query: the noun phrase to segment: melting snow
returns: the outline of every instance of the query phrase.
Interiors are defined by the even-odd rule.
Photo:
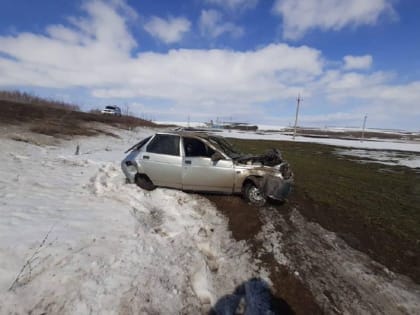
[[[308,286],[318,303],[326,314],[417,314],[420,307],[420,286],[413,283],[410,279],[392,272],[366,255],[350,247],[337,235],[322,228],[319,224],[308,221],[295,209],[286,217],[279,212],[268,208],[262,210],[263,230],[257,237],[263,242],[265,250],[272,253],[280,265],[285,265]]]
[[[260,277],[269,282],[266,272],[258,268],[252,259],[246,243],[234,241],[228,229],[226,220],[208,200],[200,196],[162,188],[147,193],[134,185],[126,184],[119,165],[126,149],[154,131],[145,129],[134,132],[120,132],[120,140],[106,136],[79,139],[54,146],[41,146],[1,138],[0,174],[0,314],[50,313],[55,314],[197,314],[206,313],[212,305],[217,309],[225,307],[234,296],[230,294],[251,278]],[[285,265],[308,286],[326,313],[364,313],[415,314],[420,306],[419,296],[420,288],[408,279],[392,273],[363,254],[352,249],[333,233],[325,230],[315,223],[308,222],[295,210],[287,220],[278,212],[264,207],[259,211],[264,224],[258,237],[262,245],[261,251],[272,253],[279,265]],[[246,282],[245,287],[246,295],[252,291],[253,282]],[[74,154],[79,143],[80,155]],[[228,136],[243,134],[232,132]]]
[[[416,152],[420,152],[420,142],[413,141],[381,140],[367,140],[363,141],[357,140],[352,140],[329,138],[316,138],[312,137],[296,136],[294,141],[292,136],[279,133],[259,133],[230,130],[231,131],[223,130],[224,131],[216,133],[226,137],[242,139],[263,140],[289,141],[304,142],[317,143],[335,146],[370,149],[385,150],[392,150]]]
[[[352,156],[362,158],[366,158],[370,160],[361,160],[364,162],[376,162],[387,165],[399,165],[406,166],[412,168],[420,168],[420,154],[412,153],[401,152],[391,151],[369,150],[357,149],[352,149],[348,150],[336,150],[336,154],[347,156]]]
[[[149,134],[152,130],[142,130],[138,133],[120,132],[121,139],[106,137],[85,138],[54,147],[43,147],[2,138],[2,154],[0,158],[0,303],[0,313],[38,313],[73,314],[162,313],[201,313],[222,296],[231,292],[244,281],[261,274],[252,263],[246,244],[232,239],[225,219],[206,198],[174,190],[162,189],[146,192],[135,186],[127,184],[119,166],[126,148]],[[80,144],[80,155],[74,155],[77,144]]]

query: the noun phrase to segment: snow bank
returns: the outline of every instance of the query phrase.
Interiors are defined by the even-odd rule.
[[[230,293],[243,282],[255,276],[261,276],[251,260],[246,244],[234,241],[227,228],[227,221],[206,198],[174,190],[162,189],[146,192],[133,185],[126,184],[119,165],[126,149],[153,131],[141,129],[138,133],[120,132],[121,139],[103,136],[67,142],[60,146],[43,147],[6,139],[1,139],[0,174],[0,314],[16,313],[95,314],[143,313],[147,314],[202,313],[224,295]],[[77,144],[80,144],[80,155],[74,155]]]

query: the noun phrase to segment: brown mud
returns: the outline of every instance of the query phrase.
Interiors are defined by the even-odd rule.
[[[300,194],[294,193],[288,202],[282,205],[269,204],[263,207],[251,206],[238,196],[228,196],[206,195],[229,220],[229,227],[235,240],[244,240],[248,243],[258,264],[270,273],[273,295],[277,301],[284,301],[275,310],[280,314],[340,314],[344,313],[415,314],[415,309],[420,306],[420,287],[404,276],[396,274],[370,257],[372,243],[359,239],[360,233],[352,234],[353,230],[347,230],[338,223],[343,218],[330,218],[314,217],[316,205],[310,203],[310,200],[302,199]],[[330,224],[337,223],[333,230],[347,231],[340,233],[333,233],[323,227],[326,222]],[[370,237],[381,237],[380,234],[366,235]],[[318,220],[324,223],[319,225]]]
[[[284,301],[288,307],[281,305],[276,307],[276,311],[280,314],[322,314],[321,308],[317,304],[312,294],[302,281],[297,278],[291,271],[277,263],[272,253],[266,252],[261,252],[262,247],[261,240],[258,239],[258,234],[261,233],[263,224],[260,219],[260,214],[258,208],[247,203],[239,197],[233,196],[206,195],[229,220],[229,227],[235,240],[243,240],[247,241],[251,248],[253,253],[261,262],[261,266],[267,269],[270,273],[270,278],[273,283],[273,296],[278,300]]]

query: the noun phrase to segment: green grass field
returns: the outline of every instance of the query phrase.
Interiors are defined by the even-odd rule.
[[[411,276],[416,282],[420,282],[420,195],[420,174],[418,170],[403,167],[389,166],[376,163],[358,163],[355,158],[348,158],[334,154],[335,147],[317,144],[292,142],[238,140],[230,139],[242,152],[260,153],[270,148],[279,148],[286,160],[290,163],[295,175],[295,181],[294,190],[287,203],[282,207],[297,207],[305,216],[342,236],[352,246],[365,252],[391,269]]]

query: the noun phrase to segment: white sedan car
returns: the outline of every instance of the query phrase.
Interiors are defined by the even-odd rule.
[[[233,194],[241,194],[252,203],[262,205],[266,202],[267,198],[283,201],[290,192],[293,179],[293,175],[287,162],[283,160],[279,150],[273,148],[262,155],[245,155],[240,153],[227,141],[222,137],[200,132],[180,131],[158,133],[141,141],[126,151],[127,157],[122,161],[121,165],[128,182],[135,183],[143,189],[152,190],[157,186],[174,188],[188,191],[211,192]]]

